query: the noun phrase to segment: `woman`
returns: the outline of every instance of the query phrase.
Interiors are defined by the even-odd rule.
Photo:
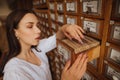
[[[62,39],[66,36],[70,39],[74,38],[81,42],[83,41],[81,39],[85,37],[81,34],[84,32],[79,26],[75,25],[63,25],[63,27],[54,35],[46,39],[44,39],[40,40],[40,35],[41,31],[39,29],[40,26],[39,23],[37,16],[33,11],[29,10],[15,10],[8,15],[6,23],[6,27],[9,46],[9,60],[5,66],[4,71],[4,80],[9,80],[9,78],[12,80],[52,80],[49,68],[48,61],[46,54],[49,51],[55,48],[56,46],[56,39]],[[86,69],[87,59],[86,55],[85,54],[83,55],[79,55],[79,56],[73,65],[70,68],[70,61],[68,61],[63,71],[61,78],[61,80],[80,80]]]

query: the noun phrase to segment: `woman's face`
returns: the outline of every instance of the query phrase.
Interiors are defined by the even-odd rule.
[[[34,14],[30,13],[27,13],[21,20],[18,25],[18,29],[15,29],[15,34],[18,39],[23,46],[24,44],[27,45],[32,46],[33,45],[37,45],[40,39],[40,34],[41,32],[39,28],[39,23],[37,18]]]

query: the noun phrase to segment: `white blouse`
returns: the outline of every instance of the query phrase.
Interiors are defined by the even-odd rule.
[[[37,49],[41,50],[41,52],[38,52],[34,49],[31,50],[35,53],[35,54],[41,61],[41,65],[39,66],[35,65],[24,60],[20,59],[16,57],[15,57],[8,61],[8,62],[5,67],[3,73],[4,71],[4,75],[3,79],[6,80],[52,80],[50,71],[48,61],[48,59],[45,53],[55,48],[56,46],[56,35],[54,35],[50,37],[49,38],[40,40],[39,45],[38,44]]]

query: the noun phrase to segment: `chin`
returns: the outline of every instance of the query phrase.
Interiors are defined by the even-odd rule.
[[[35,42],[37,43],[32,44],[33,46],[37,46],[39,42]]]

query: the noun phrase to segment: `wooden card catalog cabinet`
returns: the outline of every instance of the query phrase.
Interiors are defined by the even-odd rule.
[[[66,23],[69,24],[77,24],[78,23],[77,20],[77,16],[66,15]]]
[[[78,9],[77,6],[78,5],[77,0],[70,1],[68,0],[66,2],[66,13],[77,13],[78,12],[77,9]]]
[[[85,36],[85,39],[82,41],[85,43],[82,44],[76,41],[72,40],[72,41],[68,39],[58,40],[57,41],[57,45],[58,53],[62,55],[64,58],[62,58],[66,61],[65,62],[69,59],[71,59],[72,63],[73,63],[78,55],[82,52],[87,51],[88,59],[88,61],[90,61],[99,57],[100,49],[100,45],[99,41],[96,40],[92,38]]]
[[[120,70],[119,70],[111,65],[107,63],[106,62],[104,70],[104,74],[108,79],[109,80],[120,80]]]
[[[64,12],[64,8],[63,4],[64,6],[63,2],[57,2],[57,12],[59,13],[63,13]]]
[[[120,20],[120,0],[113,0],[113,4],[112,8],[113,6],[112,11],[112,17],[111,15],[112,19],[116,20]]]
[[[57,21],[58,23],[62,23],[63,24],[65,20],[64,21],[65,18],[63,14],[58,14],[57,17]]]
[[[119,68],[120,64],[120,46],[114,45],[115,44],[106,43],[106,55],[107,53],[106,58],[107,60],[114,64],[114,66],[118,66]]]
[[[117,22],[111,21],[109,31],[108,37],[109,36],[108,38],[110,42],[117,44],[115,45],[120,45],[120,21],[119,23]]]
[[[82,5],[81,10],[83,11],[81,11],[84,16],[94,17],[99,18],[103,17],[103,2],[104,4],[103,0],[82,0]]]
[[[101,39],[102,37],[103,25],[103,21],[101,20],[96,19],[84,18],[82,16],[81,21],[81,25],[86,32],[86,34],[92,37],[94,37],[98,39]]]

